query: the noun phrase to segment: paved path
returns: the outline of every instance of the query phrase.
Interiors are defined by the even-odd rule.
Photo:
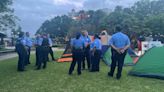
[[[13,52],[15,53],[10,53],[3,55],[0,56],[0,61],[2,61],[8,59],[13,58],[18,56],[17,53]],[[64,51],[64,49],[53,48],[54,51]],[[31,51],[31,54],[34,54],[35,52],[36,51]]]
[[[17,56],[17,53],[8,53],[10,54],[1,55],[0,57],[0,61],[1,61],[12,58]]]

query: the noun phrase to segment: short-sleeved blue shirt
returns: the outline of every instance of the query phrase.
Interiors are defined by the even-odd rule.
[[[92,42],[91,47],[91,49],[95,48],[99,50],[103,49],[102,48],[102,44],[100,39],[96,39]]]
[[[39,46],[43,45],[42,44],[43,38],[39,37],[38,36],[35,40],[35,44]]]
[[[128,36],[121,32],[117,32],[119,33],[115,33],[111,38],[109,42],[109,45],[113,45],[118,48],[123,48],[128,45],[130,45],[130,41]]]
[[[81,39],[73,39],[72,44],[72,46],[76,49],[83,49],[85,44],[83,40]]]
[[[86,46],[89,42],[90,44],[91,40],[89,36],[85,36],[81,35],[80,39],[82,39],[84,41],[85,45]]]
[[[26,37],[25,36],[26,46],[31,47],[32,47],[33,43],[31,38],[30,37]]]

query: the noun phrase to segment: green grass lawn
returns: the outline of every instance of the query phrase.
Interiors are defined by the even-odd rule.
[[[73,75],[69,76],[67,73],[70,65],[70,63],[66,63],[48,62],[48,66],[47,69],[43,70],[34,70],[35,58],[33,55],[31,58],[32,64],[25,68],[28,70],[24,72],[17,72],[16,70],[17,62],[17,58],[10,59],[3,61],[0,62],[0,92],[164,92],[164,81],[162,80],[148,78],[144,78],[129,76],[127,75],[131,68],[132,67],[124,67],[123,71],[123,75],[121,79],[119,80],[114,79],[116,78],[109,78],[107,75],[108,70],[109,72],[109,67],[108,67],[102,62],[100,66],[100,72],[96,73],[91,73],[86,70],[82,71],[82,75],[78,76],[76,71],[74,71]],[[62,52],[58,52],[56,57],[59,57]]]

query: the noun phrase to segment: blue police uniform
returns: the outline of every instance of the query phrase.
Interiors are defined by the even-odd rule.
[[[29,64],[30,64],[30,54],[31,48],[33,45],[32,39],[29,37],[25,37],[26,44],[25,42],[26,48],[28,52],[26,59],[26,65]]]
[[[39,62],[41,57],[40,55],[41,51],[40,53],[41,49],[40,51],[42,43],[43,39],[44,38],[38,37],[36,38],[34,44],[35,42],[36,52],[36,64],[35,65],[37,66]]]
[[[83,51],[84,47],[85,44],[83,40],[79,38],[80,39],[76,39],[72,40],[71,44],[72,48],[72,52],[73,60],[70,67],[69,72],[69,74],[73,74],[72,73],[77,62],[78,66],[77,71],[79,76],[81,73],[81,64],[82,60],[81,56],[83,55]]]
[[[130,42],[129,37],[121,32],[117,32],[119,33],[114,34],[111,38],[109,42],[109,45],[113,45],[118,48],[120,48],[120,49],[125,47],[126,45],[130,45]]]
[[[42,44],[43,38],[39,37],[38,36],[35,40],[35,45],[37,46],[41,46]]]
[[[83,34],[80,38],[84,41],[85,45],[83,59],[82,64],[82,68],[85,69],[85,58],[87,61],[87,65],[89,70],[90,68],[91,57],[90,52],[90,46],[91,40],[89,36],[83,36]]]
[[[111,48],[112,55],[111,58],[112,58],[111,69],[109,73],[108,74],[109,76],[113,76],[113,74],[115,70],[117,64],[118,62],[118,66],[117,79],[119,79],[121,77],[122,69],[124,63],[124,59],[126,55],[127,51],[125,51],[125,52],[121,54],[116,51],[115,49]],[[109,43],[109,45],[113,45],[117,48],[119,49],[123,49],[125,46],[130,45],[130,41],[127,35],[126,35],[121,32],[117,32],[119,33],[114,34],[110,40]]]
[[[96,38],[91,45],[91,54],[92,52],[91,57],[91,70],[90,71],[92,72],[99,71],[99,65],[101,57],[101,54],[102,44],[100,39]]]
[[[19,59],[18,57],[18,63],[17,70],[20,71],[24,71],[25,69],[25,60],[27,55],[27,51],[25,47],[25,42],[26,44],[24,37],[19,37],[16,42],[15,48],[17,49],[15,49],[18,54]]]
[[[73,43],[76,38],[72,38],[71,40],[70,38],[70,45],[73,46]]]

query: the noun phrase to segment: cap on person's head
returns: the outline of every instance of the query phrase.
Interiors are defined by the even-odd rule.
[[[122,31],[122,30],[121,26],[118,25],[115,27],[115,31],[118,32]]]
[[[26,36],[30,36],[30,33],[28,32],[25,33]]]
[[[81,35],[78,31],[76,34],[76,39],[79,39]]]
[[[24,32],[20,32],[19,35],[19,37],[23,37],[24,36]]]
[[[26,34],[29,34],[29,32],[26,32]]]
[[[95,34],[94,37],[94,39],[101,39],[98,34]]]

